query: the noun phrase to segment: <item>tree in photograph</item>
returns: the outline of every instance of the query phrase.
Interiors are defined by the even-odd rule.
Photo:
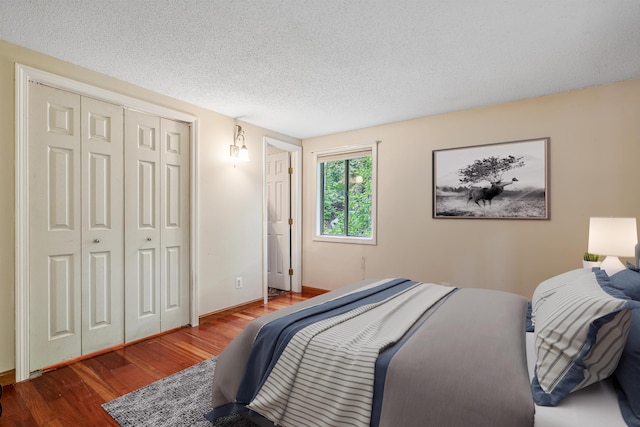
[[[500,182],[505,172],[516,168],[523,167],[525,164],[522,157],[517,157],[510,155],[502,158],[493,156],[480,160],[476,160],[471,164],[464,168],[458,170],[458,175],[463,177],[459,179],[461,184],[473,184],[485,181],[492,183]]]

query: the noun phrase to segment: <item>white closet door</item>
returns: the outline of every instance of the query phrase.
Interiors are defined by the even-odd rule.
[[[86,354],[119,344],[124,342],[124,249],[123,140],[123,107],[95,100],[90,98],[82,97],[82,273],[82,353]]]
[[[130,342],[160,332],[160,202],[160,118],[131,110],[126,110],[125,117],[125,292],[125,342]]]
[[[161,215],[161,330],[164,331],[189,324],[190,306],[189,300],[190,280],[189,263],[190,245],[189,234],[190,230],[189,213],[189,178],[189,155],[190,141],[189,126],[184,123],[162,119],[161,124]]]
[[[30,371],[81,355],[81,249],[80,166],[80,96],[34,83],[30,83],[29,99],[29,289]]]
[[[31,371],[122,343],[144,338],[159,332],[188,324],[190,311],[190,258],[189,189],[190,129],[188,125],[129,110],[124,113],[122,107],[30,82],[29,101],[29,277],[30,367]]]
[[[268,155],[266,165],[268,219],[267,224],[268,228],[267,233],[268,252],[267,256],[268,262],[267,270],[268,274],[268,287],[284,290],[291,290],[291,277],[288,273],[290,266],[290,233],[291,227],[289,223],[290,213],[290,176],[289,171],[290,163],[289,152],[284,152]]]

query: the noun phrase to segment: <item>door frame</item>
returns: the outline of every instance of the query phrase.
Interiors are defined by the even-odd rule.
[[[291,177],[291,196],[290,200],[291,206],[291,217],[293,220],[293,224],[291,228],[291,267],[293,271],[291,278],[291,288],[292,292],[301,292],[302,288],[301,254],[302,242],[302,199],[301,195],[302,187],[302,146],[297,145],[283,141],[270,137],[264,136],[263,141],[263,260],[263,292],[264,304],[268,303],[268,228],[267,182],[266,178],[267,146],[270,145],[289,152],[291,156],[291,167],[293,170]]]
[[[29,173],[28,140],[29,82],[32,81],[93,98],[167,118],[188,123],[191,127],[190,138],[191,149],[190,160],[190,215],[191,219],[190,234],[190,321],[193,326],[199,325],[199,317],[197,301],[198,289],[197,277],[198,265],[197,243],[198,229],[198,186],[197,175],[198,131],[198,118],[192,115],[83,83],[42,70],[16,63],[15,68],[15,363],[16,381],[29,379],[29,208]]]

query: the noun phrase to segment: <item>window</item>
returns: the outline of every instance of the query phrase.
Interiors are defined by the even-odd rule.
[[[376,244],[376,177],[377,143],[345,147],[315,152],[314,155],[317,172],[317,206],[316,213],[317,223],[315,240],[351,243]]]

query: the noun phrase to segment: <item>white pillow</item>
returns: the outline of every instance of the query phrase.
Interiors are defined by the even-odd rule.
[[[570,393],[610,376],[614,371],[620,358],[630,328],[631,314],[630,309],[640,306],[637,302],[631,301],[620,291],[610,287],[608,277],[604,271],[597,271],[586,274],[575,274],[573,280],[564,281],[560,286],[547,286],[543,299],[538,297],[535,332],[535,346],[537,358],[535,375],[532,381],[533,396],[536,403],[545,406],[555,406]]]
[[[584,276],[593,276],[592,270],[580,268],[580,269],[572,270],[550,278],[540,283],[535,290],[532,299],[532,303],[531,320],[533,325],[535,325],[537,312],[540,306],[561,287],[566,285]]]

